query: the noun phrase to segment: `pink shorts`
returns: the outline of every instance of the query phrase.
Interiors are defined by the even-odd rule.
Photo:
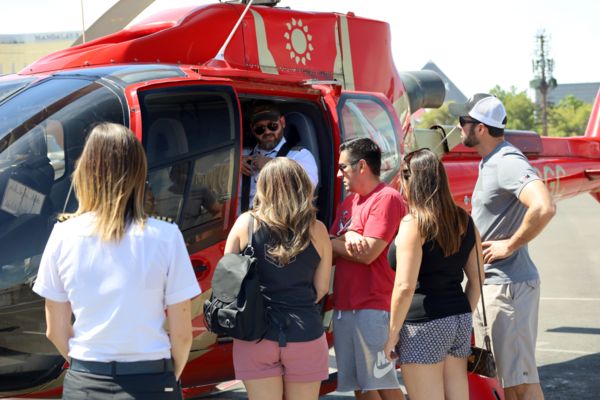
[[[258,343],[251,341],[233,340],[233,359],[236,379],[245,380],[250,380],[281,376],[288,382],[308,382],[321,381],[327,379],[329,374],[328,367],[328,345],[324,334],[317,339],[305,342],[288,342],[286,347],[279,347],[278,342],[264,339]]]

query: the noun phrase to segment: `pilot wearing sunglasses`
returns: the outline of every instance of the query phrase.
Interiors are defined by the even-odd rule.
[[[270,102],[263,101],[258,103],[253,107],[250,122],[250,132],[257,142],[256,146],[252,149],[244,148],[242,159],[242,179],[240,191],[240,198],[238,212],[243,212],[251,208],[253,199],[256,189],[256,180],[260,171],[268,161],[275,157],[287,157],[297,162],[305,169],[313,184],[313,188],[317,188],[318,180],[318,168],[314,157],[310,151],[294,143],[288,142],[284,136],[284,131],[286,124],[285,118],[274,104]]]

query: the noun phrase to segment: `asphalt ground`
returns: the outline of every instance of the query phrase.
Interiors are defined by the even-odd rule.
[[[557,214],[547,227],[530,245],[530,253],[540,272],[542,283],[539,321],[538,342],[536,352],[540,376],[546,400],[600,400],[600,233],[600,204],[589,195],[581,195],[576,197],[558,202]],[[247,398],[242,386],[238,383],[233,390],[209,397],[210,399],[229,400]],[[353,397],[352,393],[335,392],[320,398],[324,400],[344,400]],[[330,365],[335,368],[335,359],[332,352]]]
[[[559,201],[557,214],[546,229],[530,244],[530,253],[540,271],[542,281],[538,341],[536,352],[541,380],[546,400],[600,400],[600,253],[599,246],[600,236],[597,231],[600,227],[600,205],[590,195],[580,195],[575,198]],[[230,384],[231,390],[206,397],[212,400],[235,400],[248,398],[241,383]],[[353,397],[352,393],[335,392],[320,398],[324,400],[346,400]],[[331,351],[330,366],[335,369],[335,357]]]

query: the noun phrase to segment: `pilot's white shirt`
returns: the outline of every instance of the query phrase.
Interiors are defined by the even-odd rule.
[[[298,149],[291,148],[285,157],[293,160],[299,163],[307,173],[313,185],[313,188],[317,188],[319,180],[319,176],[317,164],[314,157],[310,151],[304,148]],[[259,148],[257,144],[253,149],[244,148],[242,154],[245,156],[252,154],[260,154],[270,158],[276,158],[277,153],[286,142],[285,136],[284,136],[277,146],[270,150],[266,150]],[[250,185],[249,204],[251,205],[256,192],[256,184],[259,172],[260,171],[256,171],[252,174]],[[241,200],[242,179],[240,179],[239,198]],[[238,214],[240,213],[241,201],[238,201]]]
[[[176,225],[149,218],[143,229],[138,225],[129,226],[120,242],[106,242],[90,234],[94,220],[92,213],[87,213],[55,225],[43,254],[37,278],[33,290],[41,296],[57,302],[70,302],[75,317],[74,335],[69,341],[69,356],[75,359],[106,362],[111,361],[135,361],[171,358],[169,338],[163,327],[166,307],[194,297],[200,292],[181,233]]]

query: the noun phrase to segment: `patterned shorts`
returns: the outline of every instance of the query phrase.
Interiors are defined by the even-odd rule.
[[[470,341],[472,326],[472,317],[470,313],[466,313],[442,318],[420,323],[405,323],[401,329],[399,342],[396,348],[400,364],[433,364],[441,362],[449,355],[458,358],[467,358],[470,354]]]

